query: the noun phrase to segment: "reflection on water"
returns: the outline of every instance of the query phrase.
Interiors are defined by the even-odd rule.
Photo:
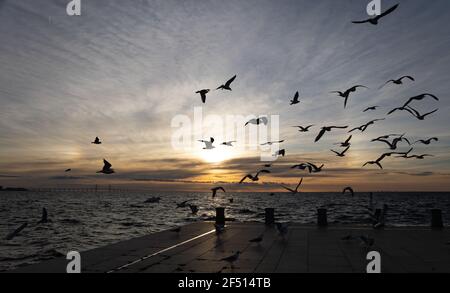
[[[365,208],[368,204],[368,194],[364,193],[356,194],[354,198],[338,193],[304,193],[296,195],[282,193],[271,196],[265,193],[232,193],[220,194],[213,201],[209,193],[155,192],[150,193],[136,192],[119,193],[115,192],[82,193],[64,192],[53,193],[3,192],[0,196],[0,270],[7,270],[18,266],[53,258],[72,250],[81,251],[184,224],[209,219],[214,216],[215,207],[221,206],[226,207],[227,217],[240,221],[264,221],[264,207],[275,207],[277,220],[311,224],[315,223],[316,211],[317,207],[324,207],[328,209],[330,223],[355,224],[364,224],[370,222]],[[450,219],[450,195],[445,193],[375,193],[374,200],[378,206],[388,203],[389,209],[387,223],[391,225],[428,225],[430,221],[430,208],[442,208],[446,224]],[[200,209],[197,216],[191,214],[189,207],[177,209],[175,204],[191,198]],[[9,241],[5,240],[6,235],[25,222],[29,224],[17,237]],[[47,208],[51,222],[46,224],[36,224],[40,220],[42,207]],[[146,199],[157,196],[162,198],[159,203],[143,203]],[[229,202],[230,197],[234,197],[234,203]]]

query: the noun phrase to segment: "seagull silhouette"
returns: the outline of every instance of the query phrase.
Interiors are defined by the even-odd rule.
[[[254,176],[250,174],[248,174],[240,180],[239,184],[241,184],[247,179],[249,179],[253,181],[254,182],[259,181],[259,175],[262,173],[272,173],[268,170],[263,169],[263,170],[258,171],[255,176]]]
[[[413,158],[421,160],[425,159],[427,157],[434,157],[434,155],[426,154],[422,154],[424,155],[417,155],[405,156],[405,158],[409,159]]]
[[[276,141],[268,142],[261,144],[261,146],[268,145],[279,144],[284,142],[286,140],[279,140],[281,141]]]
[[[73,170],[69,168],[70,169],[66,169],[65,172],[69,172]]]
[[[314,126],[315,125],[309,125],[305,127],[301,126],[292,126],[295,128],[299,128],[299,132],[308,132],[310,128]]]
[[[215,198],[216,195],[218,190],[223,190],[221,191],[226,192],[224,188],[220,186],[219,187],[215,187],[211,189],[212,193],[212,198]]]
[[[378,106],[371,106],[373,107],[369,107],[362,111],[364,112],[373,111],[378,110],[376,109],[380,107]]]
[[[354,189],[353,191],[352,187],[347,187],[343,189],[342,194],[346,194],[344,193],[349,192],[353,198],[354,194]]]
[[[333,130],[331,129],[345,129],[349,127],[347,126],[324,126],[326,127],[322,127],[321,130],[316,138],[315,137],[315,142],[318,142],[323,136],[326,132],[329,132]]]
[[[249,124],[259,125],[262,124],[266,125],[268,124],[268,120],[267,117],[260,117],[262,118],[252,119],[247,122],[246,122],[245,126],[247,126]]]
[[[220,90],[219,89],[223,90],[227,90],[232,91],[231,87],[230,86],[232,82],[236,79],[236,75],[234,76],[230,79],[223,85],[219,86],[216,90]]]
[[[103,159],[104,164],[103,169],[97,172],[97,173],[110,174],[111,174],[115,173],[114,169],[111,168],[112,166],[107,160]]]
[[[398,85],[402,85],[403,83],[403,79],[408,79],[412,81],[416,81],[415,80],[412,76],[403,76],[398,79],[392,79],[388,81],[383,85],[380,88],[380,89],[387,85],[387,84],[392,83]]]
[[[438,138],[434,137],[431,138],[426,140],[421,139],[423,140],[419,140],[413,143],[413,144],[420,143],[424,144],[425,145],[430,145],[432,141],[434,141],[438,142],[439,140]]]
[[[102,143],[99,138],[100,137],[96,137],[94,141],[90,143],[93,144],[98,144],[96,145],[102,144]]]
[[[428,97],[429,97],[437,101],[439,101],[439,98],[436,96],[432,94],[426,93],[419,95],[409,98],[407,102],[402,106],[405,107],[407,106],[414,101],[420,101]]]
[[[202,102],[202,103],[206,103],[206,94],[211,90],[209,89],[202,89],[204,90],[200,90],[195,93],[200,94]]]
[[[291,169],[297,169],[304,170],[308,169],[309,173],[312,173],[312,166],[310,164],[306,163],[300,163],[302,164],[298,164],[291,167]]]
[[[205,147],[203,149],[207,150],[214,149],[215,147],[214,145],[213,147],[214,138],[212,137],[211,136],[210,141],[200,140],[198,141],[204,143],[205,143]]]
[[[399,5],[400,4],[397,4],[387,10],[381,14],[369,19],[360,21],[352,21],[352,23],[357,24],[369,23],[373,25],[377,25],[380,19],[386,16],[396,10]]]
[[[323,167],[324,167],[324,164],[323,164],[319,167],[316,165],[312,163],[308,162],[306,163],[310,165],[312,169],[311,173],[317,173],[321,172]]]
[[[389,157],[395,154],[403,154],[401,153],[392,152],[390,153],[386,153],[381,155],[377,160],[373,161],[366,162],[363,166],[364,168],[367,165],[371,165],[376,164],[380,169],[384,169],[383,168],[381,164],[381,161],[385,159],[387,157]]]
[[[303,179],[304,178],[301,178],[295,189],[292,189],[283,185],[279,185],[282,187],[294,194],[300,193],[299,192],[298,190],[302,183]]]
[[[384,118],[382,119],[377,119],[370,121],[369,122],[365,124],[355,128],[349,131],[349,133],[354,132],[352,131],[360,130],[361,132],[365,132],[369,126],[375,124],[375,122],[382,121],[386,119]]]
[[[222,145],[230,146],[231,147],[234,145],[231,145],[237,141],[229,141],[227,142],[223,142]]]
[[[340,143],[334,144],[336,145],[340,145],[342,147],[349,147],[351,145],[350,140],[352,139],[352,135],[350,135],[347,139],[346,141]]]
[[[391,150],[396,150],[398,145],[398,143],[403,142],[401,141],[406,141],[410,146],[411,144],[408,139],[405,138],[403,133],[403,135],[402,135],[398,137],[394,138],[392,142],[390,142],[386,139],[380,138],[372,140],[372,142],[376,142],[377,141],[382,142],[387,144]]]
[[[368,89],[368,87],[361,85],[357,85],[350,88],[343,92],[339,91],[333,91],[330,93],[337,93],[339,96],[344,98],[344,108],[346,108],[346,107],[350,93],[355,92],[359,88],[364,88]]]
[[[297,91],[294,96],[294,97],[290,102],[291,107],[293,105],[298,104],[300,103],[299,98],[299,92]]]
[[[350,146],[349,145],[346,149],[341,152],[338,152],[334,150],[330,150],[337,155],[339,157],[345,157],[345,153],[349,150]]]
[[[415,109],[410,106],[407,106],[407,108],[411,110],[410,113],[419,120],[423,121],[428,116],[433,114],[439,110],[440,109],[436,109],[432,111],[425,114],[421,114]]]

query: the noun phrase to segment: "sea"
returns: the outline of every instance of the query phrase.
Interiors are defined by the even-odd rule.
[[[277,222],[290,222],[306,224],[316,224],[317,208],[327,208],[329,225],[338,224],[364,225],[371,222],[368,211],[369,193],[356,193],[353,197],[348,194],[334,193],[300,193],[295,195],[287,193],[219,193],[213,200],[211,193],[181,192],[105,191],[103,192],[0,192],[0,271],[6,271],[61,256],[72,250],[83,251],[140,236],[185,225],[194,222],[214,219],[215,207],[226,207],[226,218],[240,222],[264,222],[264,208],[274,207]],[[444,223],[450,223],[450,193],[440,193],[418,192],[398,193],[373,193],[373,207],[389,206],[385,223],[390,226],[429,226],[431,219],[430,209],[441,209],[443,213]],[[189,207],[178,208],[176,204],[188,200],[199,207],[197,215],[193,215]],[[7,235],[24,223],[28,223],[27,227],[11,240],[6,240]],[[48,212],[49,223],[39,224],[44,206]],[[160,203],[144,203],[150,197],[160,197]]]

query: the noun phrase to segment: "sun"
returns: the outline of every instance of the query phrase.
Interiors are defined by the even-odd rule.
[[[219,149],[214,149],[212,150],[203,150],[203,151],[199,153],[200,158],[204,161],[208,163],[220,163],[233,158],[237,155],[233,152],[234,151]]]

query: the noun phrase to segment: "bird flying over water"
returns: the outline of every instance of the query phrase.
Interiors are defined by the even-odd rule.
[[[412,81],[416,81],[415,80],[412,76],[403,76],[398,79],[392,79],[388,81],[382,86],[381,85],[380,89],[387,85],[387,84],[392,83],[398,85],[404,84],[403,83],[403,79],[408,79]]]
[[[373,111],[378,110],[376,109],[380,107],[378,106],[371,106],[373,107],[369,107],[362,111],[364,112]]]
[[[298,190],[302,183],[303,179],[304,178],[301,178],[295,189],[292,189],[283,185],[280,186],[282,187],[294,194],[297,194],[299,191]]]
[[[215,187],[211,189],[212,193],[212,198],[215,198],[216,195],[218,190],[220,190],[224,192],[226,192],[224,188],[220,186],[219,187]]]
[[[352,21],[352,23],[357,24],[369,23],[373,25],[377,25],[378,24],[380,19],[388,15],[394,11],[395,10],[396,10],[399,5],[400,4],[397,4],[387,10],[381,14],[376,16],[375,17],[360,21]]]
[[[193,205],[189,204],[188,205],[191,210],[191,212],[194,216],[195,215],[197,214],[199,210],[197,205]]]
[[[202,102],[202,103],[206,103],[206,94],[211,90],[209,89],[202,89],[204,90],[200,90],[195,93],[200,94]]]
[[[291,167],[291,169],[298,169],[303,170],[308,169],[309,173],[312,173],[312,166],[310,164],[306,163],[300,163],[302,164],[298,164]]]
[[[395,154],[403,154],[401,153],[392,152],[390,153],[386,153],[381,155],[377,160],[373,161],[366,162],[363,166],[364,168],[367,165],[371,165],[376,164],[380,169],[384,169],[383,168],[381,164],[381,161],[385,159],[387,157],[389,157]]]
[[[102,143],[99,138],[100,137],[96,137],[94,141],[90,143],[93,144],[98,144],[96,145],[102,144]]]
[[[424,140],[422,139],[415,142],[412,144],[421,143],[425,145],[430,145],[432,141],[434,141],[438,142],[439,140],[438,138],[434,137],[431,138],[426,140]]]
[[[403,142],[401,141],[406,141],[410,146],[411,144],[408,139],[403,136],[406,134],[404,134],[398,137],[394,138],[392,142],[390,142],[386,139],[382,138],[378,138],[371,141],[373,142],[377,142],[376,141],[382,142],[387,144],[391,150],[396,150],[398,145],[398,143]]]
[[[314,126],[315,125],[309,125],[305,127],[301,126],[294,126],[292,127],[299,128],[299,132],[308,132],[310,128]]]
[[[338,152],[334,150],[330,150],[337,155],[339,157],[345,157],[345,153],[349,150],[350,146],[349,145],[346,149],[341,152]]]
[[[317,173],[321,172],[323,167],[324,167],[324,165],[323,163],[320,167],[312,163],[308,162],[306,163],[310,165],[312,169],[311,173]]]
[[[97,173],[110,174],[111,174],[115,173],[114,169],[111,168],[112,166],[107,160],[103,159],[104,164],[103,169],[97,172]]]
[[[351,187],[347,187],[343,189],[342,194],[346,194],[344,193],[349,192],[353,198],[354,195],[354,192],[352,188]]]
[[[333,91],[330,93],[336,93],[341,97],[345,99],[344,102],[344,107],[345,109],[348,101],[348,99],[349,97],[352,92],[357,92],[355,91],[359,88],[364,88],[368,89],[368,87],[361,85],[357,85],[348,89],[343,92],[339,91]]]
[[[231,83],[235,80],[236,76],[236,75],[234,76],[230,79],[223,85],[219,86],[216,90],[220,90],[219,89],[223,90],[227,90],[232,91],[231,86],[230,88]]]
[[[326,127],[322,127],[322,128],[315,140],[315,142],[318,142],[326,132],[329,132],[333,130],[331,129],[345,129],[349,127],[347,126],[324,126]]]
[[[186,207],[188,202],[193,201],[193,199],[188,200],[184,201],[180,203],[175,204],[177,205],[177,208],[182,208]]]
[[[263,170],[258,171],[255,176],[254,176],[250,174],[248,174],[240,180],[239,184],[241,184],[247,179],[249,179],[253,181],[254,182],[259,181],[259,175],[262,173],[272,173],[268,170],[263,169]]]
[[[294,98],[290,101],[290,105],[294,105],[300,103],[299,98],[299,92],[297,91],[294,96]]]
[[[268,118],[266,117],[259,117],[261,118],[252,119],[248,121],[245,125],[246,127],[249,124],[259,125],[262,124],[267,125],[268,123]]]
[[[198,141],[204,143],[205,143],[205,147],[202,149],[208,150],[216,148],[213,146],[214,138],[212,137],[211,136],[210,141],[200,140]]]

